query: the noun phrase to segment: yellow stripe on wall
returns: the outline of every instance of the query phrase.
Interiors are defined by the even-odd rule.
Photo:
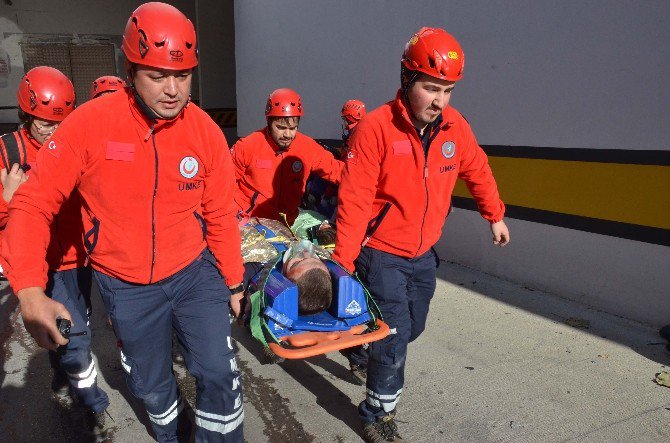
[[[505,204],[594,218],[666,229],[670,229],[670,167],[664,166],[606,163],[499,157],[489,156],[489,160]],[[471,197],[463,182],[459,181],[454,192],[456,196]]]

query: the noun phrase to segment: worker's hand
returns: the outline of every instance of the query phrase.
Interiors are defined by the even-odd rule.
[[[17,295],[20,302],[20,308],[25,328],[36,341],[39,346],[49,350],[56,351],[58,346],[67,344],[69,340],[65,339],[60,333],[56,325],[56,318],[60,318],[72,321],[71,315],[63,305],[47,297],[42,289],[38,287],[33,287],[20,290]]]
[[[490,225],[493,236],[493,244],[502,247],[508,244],[510,240],[510,236],[509,231],[504,221],[499,221]]]
[[[0,181],[3,186],[3,190],[2,197],[8,204],[12,197],[21,184],[27,180],[27,176],[19,166],[19,164],[13,164],[9,172],[8,172],[6,168],[2,168],[0,172]]]
[[[244,291],[230,295],[230,299],[229,304],[234,317],[237,319],[240,317],[241,311],[241,302],[245,295]],[[231,292],[235,292],[236,287],[231,287]]]

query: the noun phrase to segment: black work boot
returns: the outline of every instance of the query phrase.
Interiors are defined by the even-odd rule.
[[[395,413],[391,413],[388,415],[377,418],[377,421],[373,423],[364,423],[363,428],[363,438],[365,442],[370,443],[395,442],[405,442],[398,433],[398,429],[394,419]]]
[[[108,426],[106,422],[106,415],[108,414],[106,410],[96,413],[86,407],[84,419],[84,433],[92,437],[96,443],[106,441],[110,438]]]

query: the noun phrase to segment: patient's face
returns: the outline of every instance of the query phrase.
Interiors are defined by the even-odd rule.
[[[322,269],[328,273],[328,270],[324,263],[318,258],[308,256],[306,257],[295,257],[290,259],[284,264],[283,273],[288,279],[295,282],[301,276],[306,272],[312,269]]]

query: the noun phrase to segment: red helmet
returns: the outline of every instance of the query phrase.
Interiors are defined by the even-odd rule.
[[[198,65],[196,45],[196,34],[193,24],[182,12],[170,5],[158,2],[149,2],[138,7],[132,14],[128,21],[123,36],[122,49],[128,61],[134,63],[141,64],[160,69],[180,70],[191,69]]]
[[[75,92],[72,82],[60,71],[54,68],[46,66],[38,66],[28,71],[21,80],[17,94],[17,99],[20,109],[28,114],[41,119],[52,121],[62,121],[73,111],[75,102]]]
[[[354,99],[352,100],[348,100],[343,106],[341,113],[342,117],[347,123],[347,129],[351,130],[366,113],[365,104],[359,100]]]
[[[126,82],[122,79],[118,77],[114,76],[103,76],[98,78],[92,82],[91,93],[91,99],[92,99],[104,93],[109,92],[113,92],[122,89],[126,86]]]
[[[269,95],[266,106],[265,117],[300,117],[304,115],[300,94],[288,88],[282,88],[274,91]]]
[[[455,38],[443,29],[423,27],[409,40],[405,47],[401,63],[409,70],[418,71],[439,79],[450,81],[457,81],[461,79],[464,66],[464,55],[461,47]]]

